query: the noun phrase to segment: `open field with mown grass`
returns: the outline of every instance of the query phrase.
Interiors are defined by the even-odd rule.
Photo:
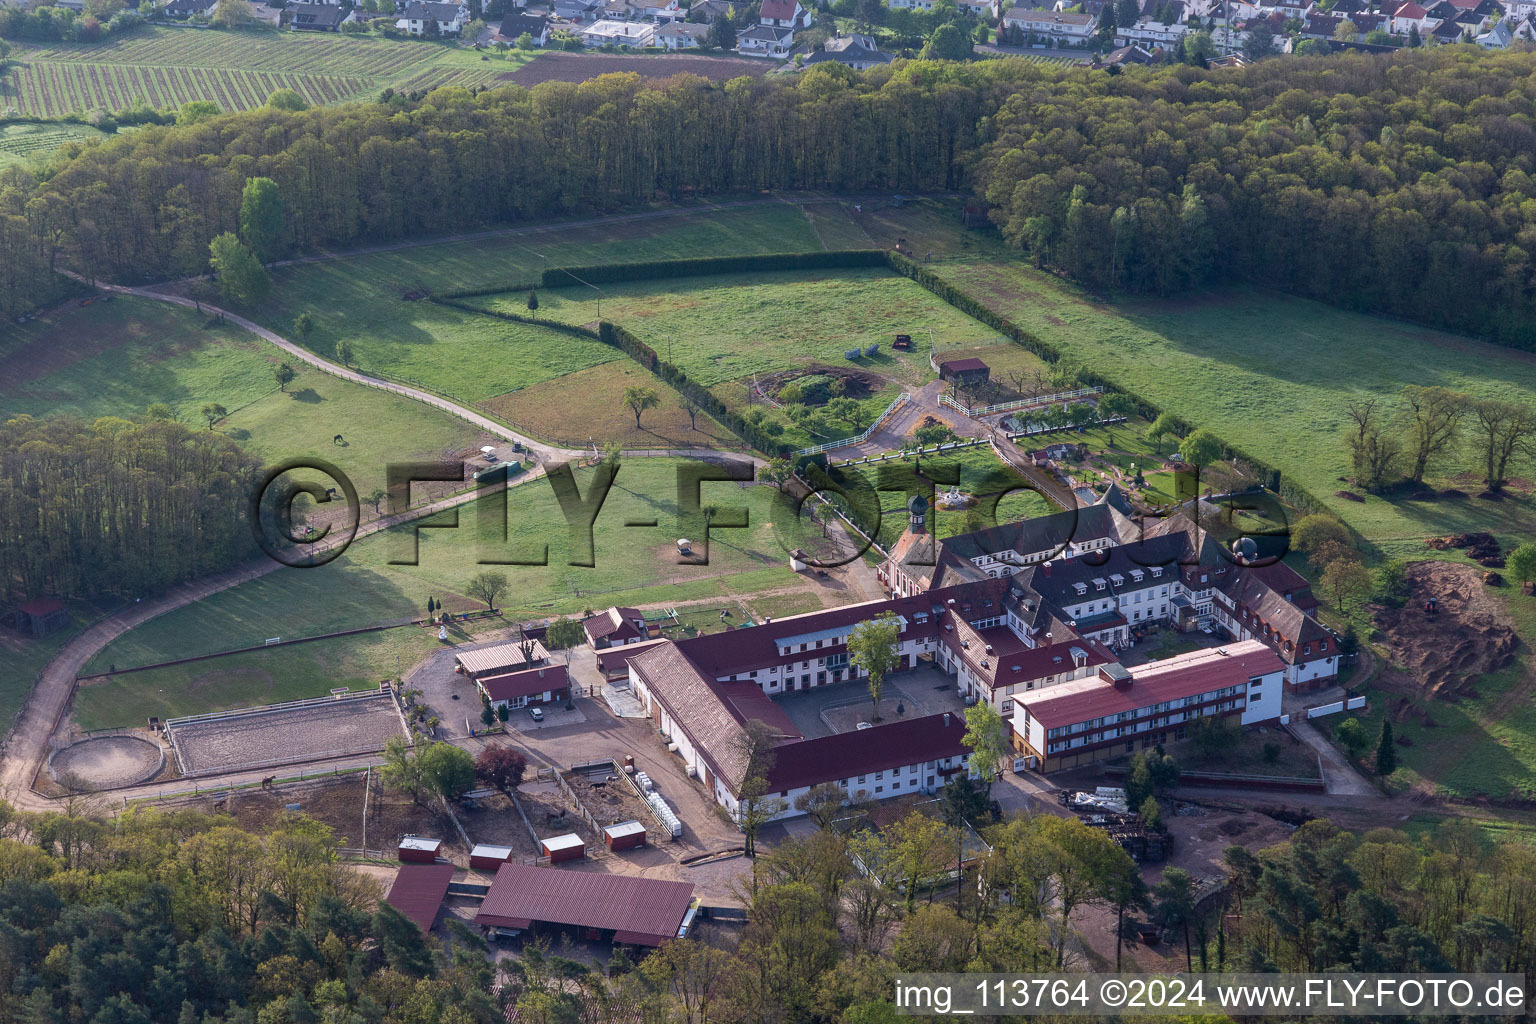
[[[809,275],[799,272],[726,275],[606,285],[601,296],[589,289],[571,288],[541,292],[539,314],[577,325],[595,320],[599,303],[603,318],[622,325],[703,385],[714,386],[819,362],[845,364],[844,351],[879,343],[879,355],[852,363],[895,380],[919,385],[934,376],[927,361],[931,335],[940,348],[989,340],[996,334],[914,283],[883,269],[855,269]],[[481,298],[487,308],[514,310],[518,295]],[[893,352],[890,346],[897,333],[912,335],[912,352]]]
[[[150,403],[166,403],[182,422],[199,429],[206,426],[199,413],[205,403],[223,404],[230,414],[214,427],[270,463],[298,457],[321,457],[351,476],[361,495],[384,485],[386,465],[392,461],[437,459],[475,450],[488,439],[457,418],[406,398],[345,381],[299,363],[297,379],[280,392],[273,371],[286,358],[279,349],[233,326],[214,324],[190,310],[129,296],[110,301],[68,302],[23,325],[9,325],[0,339],[0,414],[68,413],[85,418],[142,415]],[[343,434],[344,444],[332,443],[335,434]]]
[[[680,403],[679,394],[633,360],[624,357],[480,402],[481,407],[506,420],[547,438],[569,442],[573,446],[586,446],[590,440],[619,442],[628,447],[704,447],[719,449],[742,448],[742,441],[711,418],[706,412],[700,411],[692,424]],[[622,398],[627,387],[647,387],[656,393],[661,404],[644,412],[637,428],[635,416]]]
[[[82,601],[69,601],[71,619],[69,625],[40,640],[7,628],[0,628],[0,728],[9,729],[14,715],[18,712],[41,671],[66,643],[100,618],[114,611],[117,606],[109,603],[98,604]]]
[[[407,626],[393,629],[281,647],[112,677],[80,686],[75,699],[74,716],[81,729],[92,730],[142,725],[147,715],[168,718],[328,695],[333,688],[350,687],[356,692],[375,688],[379,682],[408,672],[414,664],[443,646],[432,627]],[[450,630],[450,642],[467,642],[473,637],[456,627]],[[468,623],[482,630],[504,625],[499,619]]]
[[[767,205],[538,231],[525,235],[473,239],[276,268],[271,298],[256,314],[263,324],[331,359],[342,339],[353,345],[356,364],[369,373],[414,382],[466,404],[479,403],[623,357],[619,350],[537,326],[513,323],[419,300],[407,302],[405,295],[505,287],[535,281],[546,266],[677,258],[684,256],[818,248],[806,222],[793,206]],[[306,311],[316,320],[313,334],[302,340],[293,334],[293,319]],[[527,314],[525,291],[505,300],[510,311]],[[593,404],[586,415],[603,416],[610,410]],[[538,316],[546,315],[542,291]]]
[[[499,603],[510,617],[547,617],[614,605],[664,604],[801,585],[772,527],[774,487],[705,482],[701,488],[702,504],[749,509],[749,528],[711,530],[709,565],[678,565],[674,540],[683,535],[702,542],[699,524],[683,526],[677,517],[678,459],[626,458],[594,526],[595,567],[570,566],[567,528],[550,484],[538,478],[507,492],[508,541],[503,544],[488,501],[458,508],[458,529],[420,529],[418,565],[391,565],[391,559],[409,556],[411,530],[399,529],[360,540],[336,561],[316,569],[283,569],[148,622],[115,642],[94,660],[90,670],[146,664],[260,643],[266,638],[314,635],[421,614],[429,595],[446,602],[450,611],[477,607],[463,592],[470,577],[487,569],[506,573],[512,585]],[[548,544],[548,566],[486,565],[480,559],[537,558]],[[576,478],[585,495],[594,472],[581,469]],[[653,520],[655,527],[625,527],[627,520]],[[448,521],[453,515],[443,514],[422,523]]]
[[[1390,501],[1375,497],[1357,503],[1334,495],[1351,487],[1337,479],[1352,472],[1343,436],[1346,403],[1358,396],[1394,397],[1405,384],[1441,384],[1480,396],[1536,401],[1536,356],[1409,324],[1256,290],[1232,289],[1179,300],[1099,303],[1068,284],[1036,270],[991,234],[965,231],[939,204],[915,203],[903,208],[872,211],[858,218],[882,245],[899,232],[917,253],[934,252],[933,270],[1090,369],[1275,466],[1352,525],[1385,554],[1420,552],[1425,537],[1470,530],[1489,530],[1507,541],[1532,534],[1536,506],[1523,497],[1497,504],[1479,501]],[[1476,461],[1464,454],[1430,470],[1439,484]]]
[[[19,47],[11,70],[0,79],[0,109],[13,106],[24,115],[51,117],[100,109],[115,113],[144,101],[159,109],[173,108],[192,100],[211,100],[227,112],[261,107],[274,90],[289,87],[316,106],[370,97],[388,86],[407,92],[446,85],[483,86],[531,59],[515,49],[506,55],[483,55],[445,44],[308,33],[235,33],[158,25],[98,43]]]

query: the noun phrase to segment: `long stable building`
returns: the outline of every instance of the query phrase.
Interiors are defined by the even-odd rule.
[[[577,929],[584,938],[606,940],[621,944],[654,947],[682,935],[693,908],[693,883],[584,871],[509,864],[500,868],[475,918],[475,923],[487,929],[536,930],[542,925]]]

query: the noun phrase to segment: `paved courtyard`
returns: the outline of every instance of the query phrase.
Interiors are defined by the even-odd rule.
[[[806,738],[822,737],[856,729],[859,722],[869,721],[872,708],[867,682],[862,679],[773,696],[773,700],[787,715]],[[964,703],[956,691],[954,679],[931,665],[923,666],[886,677],[882,693],[881,716],[886,721],[941,713],[945,711],[963,713]],[[898,706],[903,707],[903,713],[898,714]]]

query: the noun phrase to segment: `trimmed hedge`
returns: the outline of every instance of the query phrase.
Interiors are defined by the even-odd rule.
[[[754,272],[881,267],[886,265],[885,252],[875,249],[797,253],[786,253],[679,259],[545,269],[540,286],[547,288],[572,287],[590,284]]]

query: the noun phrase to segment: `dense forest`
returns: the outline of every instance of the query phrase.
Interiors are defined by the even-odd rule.
[[[0,594],[7,598],[48,594],[79,597],[109,595],[128,597],[163,588],[223,567],[256,550],[246,512],[261,463],[221,433],[192,430],[168,418],[170,409],[152,408],[148,417],[135,421],[110,416],[87,422],[68,417],[16,417],[0,425]]]
[[[1149,919],[1165,928],[1180,964],[1198,970],[1529,971],[1536,955],[1536,851],[1521,843],[1493,845],[1478,827],[1452,819],[1418,840],[1385,828],[1357,837],[1320,820],[1305,823],[1286,845],[1255,852],[1230,846],[1226,895],[1204,900],[1188,874],[1174,868],[1149,892],[1136,868],[1103,831],[1051,814],[1011,820],[987,829],[994,850],[960,893],[940,878],[952,861],[955,837],[942,822],[915,814],[875,832],[845,833],[830,801],[815,832],[760,855],[741,885],[750,923],[668,946],[638,962],[618,953],[607,970],[595,968],[552,935],[527,943],[494,974],[478,934],[450,920],[442,940],[428,937],[378,900],[378,884],[338,862],[331,830],[301,815],[286,815],[254,834],[227,817],[192,811],[132,811],[108,820],[77,806],[60,813],[19,813],[0,803],[0,1019],[28,1024],[489,1024],[493,1021],[679,1024],[837,1021],[874,1024],[899,1021],[888,1001],[898,971],[1107,969],[1067,936],[1093,907],[1127,923]],[[853,855],[887,865],[906,890],[875,884],[854,870]]]
[[[112,279],[163,279],[204,270],[211,238],[237,229],[242,191],[253,176],[277,181],[288,215],[280,252],[335,247],[583,210],[614,210],[656,198],[765,188],[910,191],[959,188],[983,195],[1004,235],[1040,262],[1092,286],[1164,293],[1213,282],[1243,280],[1458,329],[1524,348],[1536,348],[1536,291],[1530,255],[1536,242],[1533,55],[1444,47],[1391,54],[1276,60],[1238,69],[1133,69],[1117,76],[1008,60],[975,63],[905,62],[860,75],[824,65],[793,79],[708,81],[689,76],[644,84],[633,74],[484,92],[441,89],[415,104],[400,100],[294,112],[271,108],[159,127],[86,148],[60,167],[0,171],[0,315],[27,309],[49,296],[52,266]]]

